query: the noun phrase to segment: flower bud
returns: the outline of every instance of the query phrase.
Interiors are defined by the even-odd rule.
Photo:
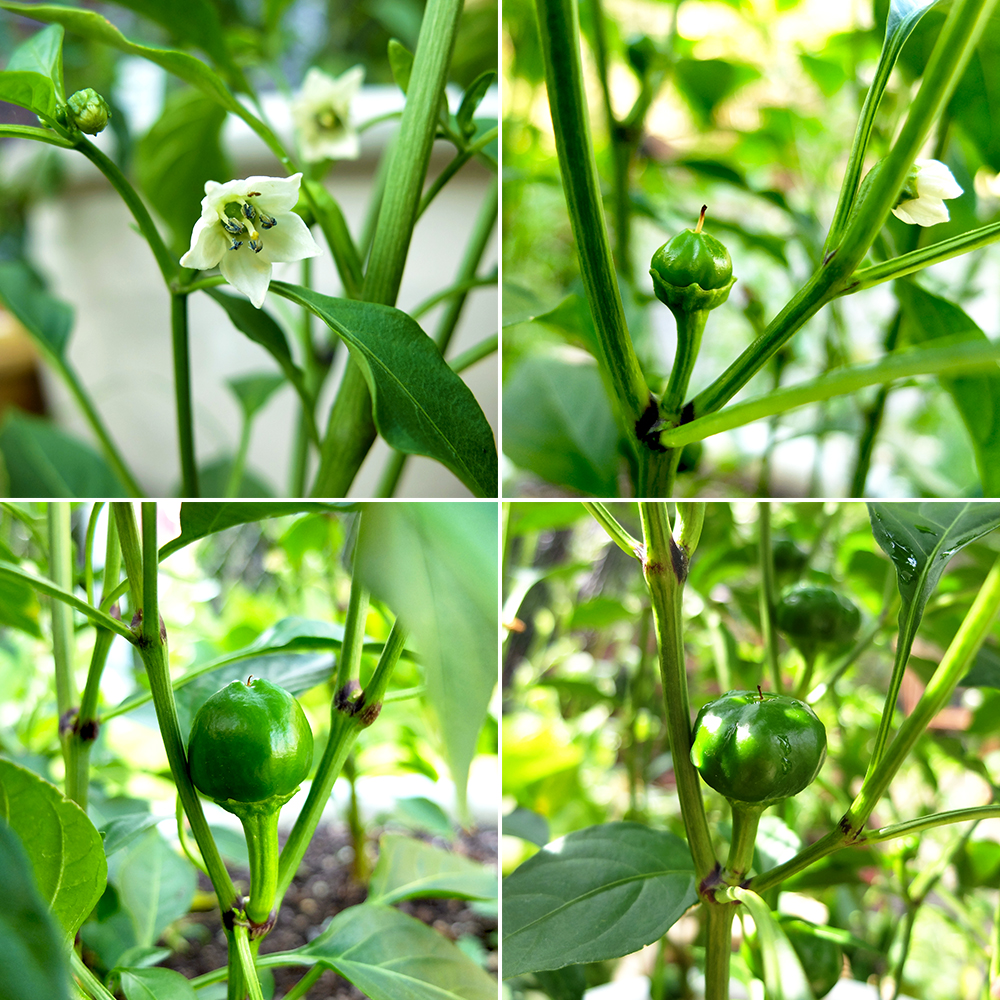
[[[95,135],[101,132],[106,126],[111,115],[111,111],[105,99],[91,88],[86,88],[73,94],[68,100],[67,109],[69,122],[86,134]]]
[[[671,309],[689,311],[713,309],[725,302],[736,279],[732,275],[732,262],[728,252],[720,241],[701,231],[707,207],[703,206],[696,229],[685,230],[658,249],[652,257],[650,271],[656,296]]]

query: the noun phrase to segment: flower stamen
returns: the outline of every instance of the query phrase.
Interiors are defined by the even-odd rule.
[[[255,253],[259,253],[263,248],[263,242],[259,239],[252,239],[248,245]]]

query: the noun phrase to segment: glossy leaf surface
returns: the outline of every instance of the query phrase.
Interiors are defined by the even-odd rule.
[[[403,899],[442,896],[470,899],[496,899],[498,887],[497,874],[484,866],[461,856],[409,837],[386,833],[379,840],[379,857],[369,885],[368,901],[389,904]]]
[[[660,938],[697,899],[692,860],[686,844],[673,834],[631,822],[614,822],[586,828],[552,842],[520,866],[503,883],[504,916],[503,977],[619,957],[634,952]]]

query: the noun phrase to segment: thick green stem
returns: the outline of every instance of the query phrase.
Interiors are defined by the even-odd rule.
[[[644,575],[650,594],[656,631],[667,728],[682,816],[695,866],[695,875],[699,883],[717,867],[702,799],[698,773],[690,759],[691,741],[691,718],[688,694],[681,614],[683,587],[687,576],[688,556],[681,551],[672,539],[665,503],[640,501],[639,508],[645,544]]]
[[[182,486],[182,495],[186,497],[199,497],[198,473],[195,450],[191,388],[187,296],[181,292],[171,296],[171,323],[175,394],[175,403]]]
[[[753,863],[755,840],[760,818],[766,806],[736,801],[731,801],[732,815],[732,834],[729,854],[722,877],[723,881],[732,885],[742,884]]]
[[[253,924],[266,924],[274,907],[277,887],[279,850],[278,843],[278,820],[280,809],[271,809],[266,811],[248,810],[239,816],[245,832],[250,864],[250,896],[245,908],[246,915]]]
[[[581,275],[595,325],[600,363],[612,386],[623,424],[630,440],[635,439],[635,425],[650,406],[650,394],[629,334],[604,221],[599,183],[590,130],[589,113],[583,83],[577,10],[572,0],[536,0],[548,96],[562,178],[574,239],[580,260]]]
[[[732,946],[731,928],[737,907],[731,904],[708,901],[702,903],[706,921],[706,940],[705,989],[704,1000],[729,1000],[730,965]]]
[[[143,613],[140,634],[130,633],[146,668],[161,735],[173,778],[223,912],[241,908],[241,901],[224,865],[204,815],[200,800],[189,777],[185,747],[181,735],[169,674],[165,629],[160,631],[157,588],[158,556],[156,541],[156,505],[144,503],[142,507],[142,543],[141,550],[134,515],[130,503],[117,502],[112,504],[133,599]],[[137,553],[141,551],[141,564],[137,566]]]
[[[252,947],[249,936],[249,930],[244,924],[237,922],[233,930],[233,939],[230,944],[230,955],[236,953],[246,994],[250,1000],[263,1000],[262,991],[255,965],[255,948]],[[232,979],[230,979],[228,997],[233,1000],[234,992]],[[238,996],[242,999],[244,993],[240,992]],[[230,969],[232,972],[232,963],[230,959]]]
[[[60,739],[66,770],[66,795],[79,803],[81,795],[85,798],[78,785],[77,756],[78,744],[73,740],[71,730],[75,721],[69,717],[75,707],[76,692],[73,674],[73,652],[74,646],[72,616],[72,609],[61,600],[53,599],[51,603],[52,640]],[[73,589],[73,546],[71,532],[71,512],[69,502],[48,502],[47,509],[49,575],[56,585],[67,591]]]
[[[244,413],[240,439],[237,451],[234,457],[227,483],[225,494],[227,498],[239,497],[251,437],[252,419],[249,413]]]
[[[628,555],[641,559],[642,549],[642,543],[630,535],[603,503],[596,501],[584,501],[583,506],[601,526],[617,546]]]

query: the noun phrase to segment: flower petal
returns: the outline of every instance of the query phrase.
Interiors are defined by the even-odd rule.
[[[271,277],[271,263],[262,256],[244,247],[236,251],[229,252],[221,259],[220,270],[227,281],[248,297],[256,308],[261,308],[265,298]]]
[[[909,224],[922,226],[926,227],[949,221],[950,216],[947,208],[942,200],[933,198],[921,197],[921,198],[905,201],[892,210],[894,215]]]
[[[917,191],[920,196],[928,195],[932,197],[944,199],[951,199],[959,197],[963,192],[962,187],[958,184],[949,168],[942,162],[931,159],[918,159],[914,164],[919,168],[916,177]]]
[[[287,212],[277,217],[277,225],[265,234],[262,255],[266,255],[267,259],[273,262],[289,262],[320,255],[322,250],[315,241],[307,226],[299,216],[291,212]]]
[[[297,201],[302,174],[297,173],[289,177],[283,178],[252,176],[246,179],[246,195],[259,192],[254,199],[258,207],[269,215],[276,216],[280,213],[291,211]]]
[[[180,258],[181,266],[202,270],[206,270],[217,265],[228,250],[229,244],[215,214],[211,213],[208,219],[204,214],[196,223],[192,235],[192,241],[189,250]]]

